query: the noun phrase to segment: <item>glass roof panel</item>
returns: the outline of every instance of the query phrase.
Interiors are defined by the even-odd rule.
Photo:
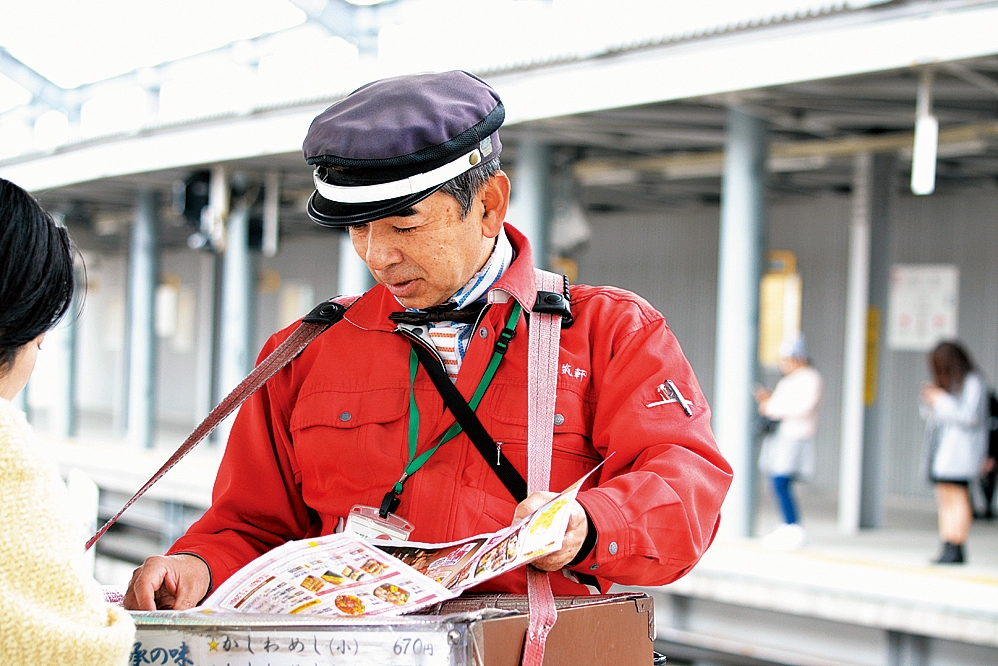
[[[88,2],[76,0],[33,0],[29,2],[6,2],[0,13],[0,42],[14,57],[60,87],[72,88],[219,47],[234,41],[248,39],[301,24],[306,20],[305,13],[286,0],[175,0],[151,3],[128,0],[99,0]]]

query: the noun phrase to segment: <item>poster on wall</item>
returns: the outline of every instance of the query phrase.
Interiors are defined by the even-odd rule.
[[[957,334],[959,279],[959,270],[957,266],[948,264],[896,264],[892,267],[890,278],[889,311],[887,327],[889,349],[901,351],[929,351],[939,340],[955,338]]]
[[[767,269],[760,282],[759,323],[759,341],[758,358],[761,366],[775,370],[779,365],[779,348],[785,341],[793,341],[800,335],[801,327],[802,284],[800,275],[796,273],[796,257],[792,252],[784,250],[771,250],[767,256]]]

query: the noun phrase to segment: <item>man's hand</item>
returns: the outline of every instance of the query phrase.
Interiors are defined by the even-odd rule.
[[[582,546],[588,533],[588,522],[584,509],[574,498],[570,505],[571,512],[566,532],[561,549],[531,562],[534,567],[547,571],[556,571],[562,568],[572,561]],[[514,516],[514,522],[528,515],[557,496],[557,493],[540,491],[531,494],[517,506]]]
[[[179,554],[170,556],[152,556],[134,571],[124,598],[124,607],[129,610],[186,610],[195,606],[207,593],[210,583],[210,572],[206,564],[200,558],[190,555]]]

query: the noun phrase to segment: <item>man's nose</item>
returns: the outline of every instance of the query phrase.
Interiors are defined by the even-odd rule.
[[[390,234],[380,229],[371,229],[367,236],[364,258],[365,262],[371,270],[379,271],[387,269],[401,262],[403,256],[401,251]],[[376,227],[381,225],[370,225]]]

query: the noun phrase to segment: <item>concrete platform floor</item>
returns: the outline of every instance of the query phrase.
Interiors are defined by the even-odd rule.
[[[771,498],[761,497],[755,538],[718,538],[691,573],[672,584],[658,588],[645,588],[655,599],[660,648],[676,658],[706,664],[825,666],[993,666],[998,663],[998,522],[975,520],[968,543],[969,563],[962,565],[936,565],[929,563],[938,553],[934,503],[930,497],[889,500],[884,527],[845,536],[837,531],[835,497],[804,485],[799,493],[807,540],[801,548],[789,552],[765,548],[761,537],[778,525],[778,519]]]

